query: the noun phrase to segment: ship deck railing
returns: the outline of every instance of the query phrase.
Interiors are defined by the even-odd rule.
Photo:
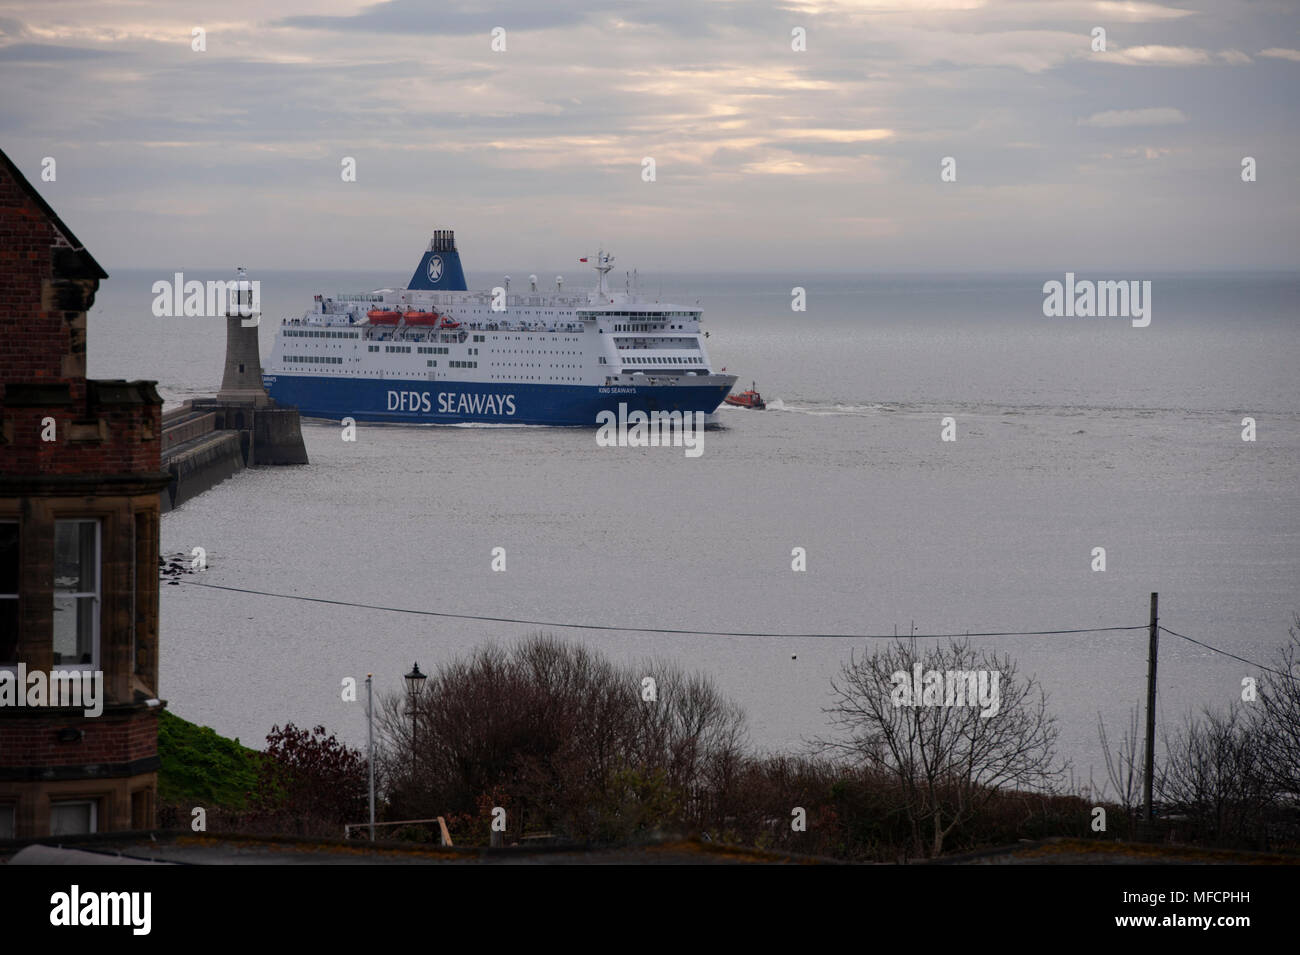
[[[394,329],[431,329],[441,332],[482,331],[537,332],[555,333],[583,331],[583,323],[558,323],[553,325],[525,322],[460,322],[458,328],[446,328],[427,325],[372,325],[359,321],[312,321],[302,318],[291,319],[287,318],[282,320],[282,326],[300,327]],[[347,314],[335,313],[337,318],[347,318]]]

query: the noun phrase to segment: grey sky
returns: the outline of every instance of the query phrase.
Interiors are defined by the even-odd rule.
[[[1297,119],[1300,88],[1300,3],[1212,0],[1174,4],[1096,0],[828,0],[821,2],[390,2],[371,4],[330,0],[92,3],[75,0],[0,2],[0,143],[106,267],[410,268],[434,227],[455,227],[468,268],[568,269],[603,241],[625,264],[650,269],[1025,269],[1294,268],[1300,249]],[[1258,182],[1240,180],[1244,156],[1258,160]],[[944,156],[956,159],[957,182],[939,181]],[[1091,29],[1106,29],[1107,52],[1092,52]],[[357,182],[341,181],[344,156],[356,158]],[[46,155],[57,161],[57,181],[39,179]],[[791,50],[793,28],[807,30],[807,52]],[[506,51],[491,50],[492,28],[505,28]],[[206,52],[190,49],[194,27],[206,30]],[[641,180],[645,156],[656,160],[656,182]]]

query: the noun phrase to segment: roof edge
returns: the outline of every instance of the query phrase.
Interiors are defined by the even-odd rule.
[[[108,275],[52,207],[36,189],[2,148],[0,148],[0,163],[17,184],[37,205],[71,246],[84,270],[71,277],[103,279],[107,279]]]

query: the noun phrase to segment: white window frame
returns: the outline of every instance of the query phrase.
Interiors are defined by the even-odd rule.
[[[92,597],[93,601],[91,644],[91,660],[88,664],[78,661],[53,663],[54,667],[66,670],[94,671],[99,668],[100,658],[101,621],[103,576],[102,557],[103,521],[98,518],[68,518],[55,520],[55,533],[57,538],[57,529],[59,524],[79,524],[88,523],[95,526],[94,568],[95,576],[95,589],[91,591],[64,591],[54,587],[54,596],[78,598]]]

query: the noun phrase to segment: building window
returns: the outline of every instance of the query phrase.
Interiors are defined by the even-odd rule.
[[[0,666],[17,664],[18,645],[19,573],[19,526],[17,522],[2,522],[0,526]]]
[[[15,838],[16,828],[16,807],[13,805],[0,805],[0,840]]]
[[[100,582],[99,565],[99,522],[94,520],[55,521],[54,616],[53,663],[64,666],[75,665],[96,666],[98,658]]]
[[[50,827],[52,836],[97,833],[97,821],[98,807],[97,802],[92,800],[70,800],[51,802]]]

